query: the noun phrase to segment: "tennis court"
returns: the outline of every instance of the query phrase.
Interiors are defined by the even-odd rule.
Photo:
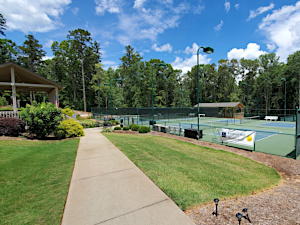
[[[290,157],[293,158],[295,153],[295,130],[296,122],[272,121],[259,120],[259,117],[253,117],[242,119],[207,117],[203,115],[199,119],[199,129],[203,131],[203,137],[201,140],[214,143],[221,143],[220,137],[221,129],[224,128],[230,129],[256,131],[255,151],[286,157]],[[198,118],[194,116],[189,117],[180,118],[160,119],[155,116],[156,125],[164,126],[163,132],[184,136],[184,129],[190,128],[197,129],[197,124]],[[149,122],[151,121],[151,116],[145,117],[125,115],[117,117],[119,121],[122,117],[124,122],[125,127],[133,122],[136,124],[144,126],[149,126]],[[255,150],[252,148],[230,144],[230,146],[241,148],[249,150]]]

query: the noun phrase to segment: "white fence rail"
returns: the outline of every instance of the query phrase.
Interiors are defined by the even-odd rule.
[[[0,117],[16,118],[19,118],[19,114],[17,111],[16,113],[12,111],[0,111]]]

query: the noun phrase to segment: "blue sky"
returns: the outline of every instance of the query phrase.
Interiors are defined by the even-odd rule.
[[[143,60],[149,60],[153,58],[158,58],[185,72],[191,69],[196,63],[196,51],[199,46],[209,46],[214,48],[215,52],[209,55],[200,53],[200,63],[217,63],[221,59],[244,58],[253,59],[264,53],[275,52],[284,63],[289,55],[300,49],[300,1],[283,0],[263,1],[235,0],[188,0],[184,1],[168,0],[90,0],[83,1],[77,0],[0,0],[0,12],[6,18],[8,27],[6,31],[7,38],[11,39],[20,45],[24,42],[26,34],[33,34],[44,47],[48,57],[52,57],[51,43],[55,40],[60,42],[65,39],[69,31],[79,28],[87,30],[91,33],[93,40],[100,42],[102,55],[102,62],[105,68],[111,67],[116,68],[120,63],[120,59],[124,54],[125,46],[129,44],[143,56]]]

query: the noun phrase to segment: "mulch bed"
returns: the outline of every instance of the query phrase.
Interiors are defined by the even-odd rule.
[[[250,196],[228,199],[220,199],[218,207],[218,218],[211,213],[215,211],[215,205],[212,198],[212,204],[201,205],[185,211],[186,214],[198,225],[209,225],[213,224],[217,225],[232,224],[238,224],[238,221],[235,215],[239,212],[241,213],[243,208],[247,208],[250,220],[253,224],[268,225],[293,225],[300,224],[300,160],[296,160],[272,155],[257,152],[253,152],[240,149],[212,143],[197,140],[153,131],[147,134],[139,134],[138,132],[126,131],[114,131],[117,133],[126,133],[142,135],[150,135],[161,136],[179,140],[196,144],[197,145],[230,152],[246,157],[276,169],[282,177],[281,183],[277,186],[259,193],[254,193]],[[243,218],[241,224],[250,224],[247,220]]]

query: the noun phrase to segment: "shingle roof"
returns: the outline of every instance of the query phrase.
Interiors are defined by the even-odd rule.
[[[216,108],[220,107],[224,108],[228,107],[226,108],[232,108],[239,107],[243,108],[245,107],[242,103],[238,102],[221,102],[219,103],[199,103],[199,107],[206,108]],[[196,107],[197,107],[197,103],[196,105],[193,106]]]

